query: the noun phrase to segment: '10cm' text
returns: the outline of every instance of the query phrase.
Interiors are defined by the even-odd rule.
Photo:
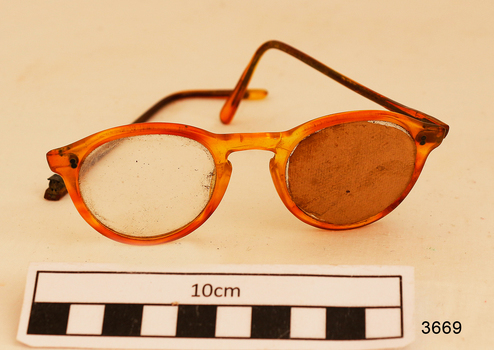
[[[197,284],[192,285],[193,292],[192,297],[213,297],[211,296],[218,297],[240,297],[240,287],[215,287],[210,284],[205,284],[201,286]]]

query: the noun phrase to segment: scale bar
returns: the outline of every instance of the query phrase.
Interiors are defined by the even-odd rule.
[[[35,335],[71,335],[128,336],[135,337],[144,336],[194,338],[250,338],[255,339],[354,340],[376,338],[366,334],[366,324],[371,322],[366,315],[374,313],[385,312],[381,315],[395,320],[395,327],[389,328],[386,336],[378,337],[381,339],[402,337],[402,330],[400,325],[401,309],[393,307],[389,308],[335,307],[274,306],[177,305],[105,304],[33,303],[27,333]]]
[[[207,350],[232,349],[270,349],[274,350],[309,349],[362,349],[395,348],[409,344],[412,338],[413,272],[412,268],[396,267],[267,266],[213,266],[181,271],[136,271],[92,265],[40,264],[30,268],[19,329],[18,339],[30,346],[101,348],[156,349],[203,349]]]

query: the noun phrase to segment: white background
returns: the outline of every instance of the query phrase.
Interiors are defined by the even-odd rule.
[[[494,282],[493,262],[494,179],[493,100],[494,6],[491,1],[220,1],[1,1],[0,6],[0,191],[1,195],[0,220],[2,231],[0,285],[0,348],[9,350],[26,348],[15,340],[27,270],[30,262],[77,262],[122,263],[163,268],[188,264],[223,264],[408,265],[416,267],[416,341],[406,349],[484,349],[493,348]],[[59,202],[44,201],[43,194],[51,174],[45,159],[46,152],[104,129],[128,123],[162,97],[178,90],[232,88],[257,47],[270,38],[285,41],[351,78],[391,98],[439,118],[451,126],[450,134],[430,157],[421,176],[408,198],[389,216],[370,226],[346,232],[329,232],[310,227],[292,216],[280,201],[271,182],[268,165],[271,153],[259,151],[232,154],[233,172],[228,191],[218,209],[203,226],[182,240],[154,247],[126,246],[103,237],[81,219],[68,197]],[[231,126],[221,125],[218,115],[222,102],[198,100],[173,104],[155,120],[185,123],[217,132],[282,131],[319,116],[341,111],[380,108],[283,53],[271,50],[261,61],[251,86],[270,90],[268,99],[243,103]],[[463,329],[460,335],[422,335],[421,321],[461,321]]]

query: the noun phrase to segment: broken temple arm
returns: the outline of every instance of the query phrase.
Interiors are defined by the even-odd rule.
[[[225,99],[230,97],[234,92],[234,90],[191,90],[187,91],[183,91],[174,93],[165,97],[150,108],[132,123],[141,123],[146,122],[159,111],[171,103],[179,100],[191,98],[202,98]],[[241,99],[254,100],[264,99],[268,93],[266,90],[260,89],[245,90],[241,93]]]

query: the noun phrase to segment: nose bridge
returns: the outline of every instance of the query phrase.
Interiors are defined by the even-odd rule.
[[[262,133],[246,133],[224,134],[223,137],[223,142],[225,142],[225,148],[227,148],[226,155],[227,157],[230,153],[235,152],[249,150],[265,150],[274,152],[276,148],[281,140],[281,132],[264,132]]]

